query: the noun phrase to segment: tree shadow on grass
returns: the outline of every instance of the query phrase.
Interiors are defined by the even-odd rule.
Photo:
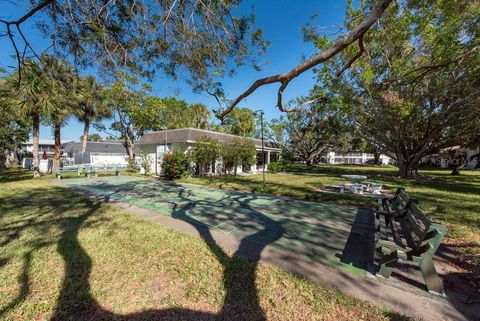
[[[266,320],[259,302],[257,291],[255,285],[255,275],[257,263],[246,260],[236,255],[229,256],[217,245],[208,228],[203,227],[201,223],[193,224],[217,259],[224,266],[223,282],[225,290],[225,296],[221,311],[216,314],[179,308],[156,310],[148,310],[126,315],[119,315],[104,309],[92,298],[89,281],[92,265],[91,259],[79,243],[77,235],[83,223],[92,213],[87,212],[65,226],[61,237],[58,243],[58,251],[62,256],[66,265],[65,277],[55,312],[51,320],[186,320]],[[181,219],[186,219],[186,211],[197,204],[190,204],[180,208],[174,208],[172,216]],[[270,234],[267,227],[274,223],[265,218],[266,228],[258,233],[267,233],[275,238],[280,237],[281,233],[277,234]],[[255,255],[259,258],[263,247],[257,247]],[[246,242],[242,242],[237,252],[241,253],[244,249]],[[108,196],[103,200],[109,202]]]
[[[20,181],[28,180],[32,178],[33,174],[31,170],[29,170],[17,167],[13,167],[15,168],[10,168],[3,171],[0,171],[0,183],[4,183]]]
[[[40,189],[31,191],[27,194],[23,194],[1,199],[2,209],[8,212],[36,207],[38,211],[37,215],[21,215],[0,228],[4,236],[1,246],[5,246],[21,237],[24,230],[32,228],[47,232],[54,227],[60,228],[61,233],[58,239],[49,241],[42,240],[42,236],[28,243],[26,252],[22,257],[23,264],[18,279],[20,288],[16,296],[6,305],[0,308],[0,318],[22,303],[31,293],[29,273],[32,256],[39,249],[56,243],[58,252],[65,262],[65,275],[56,306],[51,320],[265,320],[265,316],[259,302],[258,293],[255,284],[255,277],[258,259],[265,245],[251,248],[248,240],[242,241],[238,250],[233,256],[229,256],[223,249],[216,244],[209,230],[200,224],[193,224],[217,259],[224,267],[223,282],[225,293],[224,301],[220,313],[211,313],[180,308],[156,310],[148,310],[125,315],[116,314],[101,307],[92,295],[89,281],[93,263],[91,258],[81,245],[78,236],[80,230],[86,226],[102,222],[95,219],[95,215],[101,207],[100,202],[77,196],[64,198],[65,190],[60,188],[48,191],[59,196],[57,198],[45,197]],[[278,228],[274,234],[270,230],[276,223],[258,213],[257,219],[264,222],[264,229],[259,231],[255,237],[261,237],[269,243],[282,235],[282,229]],[[67,217],[61,215],[71,209],[73,203],[78,208],[84,208],[80,214]],[[186,207],[174,208],[172,216],[180,218],[185,216]],[[253,251],[252,262],[236,254]],[[9,258],[2,258],[0,262],[7,264]],[[109,201],[107,196],[104,201]]]
[[[80,243],[78,235],[81,229],[97,224],[102,224],[106,219],[95,216],[101,207],[101,202],[91,200],[66,191],[60,187],[49,191],[49,196],[42,195],[42,190],[29,190],[28,194],[23,194],[1,199],[2,203],[1,208],[7,211],[20,210],[36,207],[39,213],[22,216],[1,227],[1,232],[8,232],[8,236],[3,245],[13,242],[20,237],[26,228],[36,228],[44,235],[53,227],[61,230],[59,237],[51,240],[37,239],[28,243],[28,250],[23,257],[23,267],[18,280],[21,286],[17,296],[8,304],[0,309],[0,318],[23,302],[30,294],[29,268],[32,256],[37,250],[45,246],[56,244],[58,253],[62,256],[65,265],[63,282],[51,320],[265,320],[266,316],[260,304],[255,281],[257,263],[265,246],[274,242],[285,233],[282,226],[256,210],[240,195],[238,201],[252,213],[252,218],[263,227],[242,239],[238,248],[233,256],[228,255],[215,241],[209,229],[200,222],[191,224],[196,228],[211,251],[223,267],[223,283],[225,294],[222,306],[218,313],[211,313],[182,308],[154,309],[128,314],[117,314],[102,307],[93,296],[89,282],[93,261]],[[179,200],[186,199],[178,205],[174,204],[171,215],[176,218],[187,220],[187,211],[199,206],[205,206],[201,201],[195,202],[187,201],[188,195],[183,189],[177,189]],[[74,214],[63,215],[73,208],[78,209]],[[111,200],[107,195],[103,201],[107,203]],[[247,254],[252,261],[240,257]],[[252,242],[261,238],[262,244]],[[400,319],[395,313],[391,319]],[[9,258],[3,258],[0,261],[7,262]],[[52,193],[58,196],[52,198]],[[250,222],[241,222],[242,225]],[[188,220],[193,220],[189,215]]]

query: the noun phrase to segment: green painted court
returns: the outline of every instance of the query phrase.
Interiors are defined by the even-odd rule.
[[[219,231],[241,240],[246,239],[259,244],[268,245],[276,249],[292,252],[318,262],[357,274],[364,275],[371,266],[373,259],[374,219],[373,212],[369,209],[305,201],[269,195],[238,192],[187,184],[169,183],[159,180],[125,176],[112,176],[110,177],[67,179],[62,181],[63,184],[100,196],[107,201],[121,202],[147,209],[157,213],[186,221],[196,226]]]

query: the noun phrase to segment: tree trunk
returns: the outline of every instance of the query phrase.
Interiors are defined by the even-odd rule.
[[[399,155],[397,154],[398,163],[399,167],[399,175],[403,178],[413,178],[417,175],[417,171],[418,161],[416,162],[409,160],[405,157],[403,155]]]
[[[454,164],[453,163],[451,175],[460,175],[460,170],[464,168],[468,163],[468,159],[464,158],[458,160],[458,162]]]
[[[84,120],[84,126],[82,140],[82,147],[81,152],[83,155],[86,151],[87,143],[89,132],[89,127],[90,121],[88,118]]]
[[[376,149],[373,153],[374,158],[373,160],[373,164],[376,165],[380,165],[380,151],[379,153]]]
[[[451,176],[452,175],[460,175],[460,167],[456,167],[452,168]]]
[[[126,149],[126,150],[129,160],[133,159],[134,144],[128,133],[125,133],[124,142],[123,144]],[[165,153],[166,155],[166,150]]]
[[[0,171],[2,171],[6,169],[7,153],[8,152],[0,148]]]
[[[54,126],[54,135],[55,145],[53,163],[53,171],[57,170],[60,166],[60,159],[62,151],[61,150],[61,123],[56,123]]]
[[[39,139],[40,121],[40,117],[38,114],[34,114],[33,117],[33,155],[32,166],[34,178],[35,178],[40,176],[39,167]]]
[[[307,158],[306,156],[305,162],[307,166],[311,166],[313,163],[313,159],[314,157],[312,153],[311,156],[310,154]]]

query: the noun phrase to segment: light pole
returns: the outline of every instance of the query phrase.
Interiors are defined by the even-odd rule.
[[[261,128],[261,132],[262,150],[262,174],[263,178],[262,183],[262,191],[265,191],[265,162],[264,143],[264,132],[263,119],[264,111],[262,110],[257,110],[256,112],[260,113]]]
[[[169,129],[165,128],[165,147],[164,154],[168,153],[167,152],[168,144],[168,130]]]

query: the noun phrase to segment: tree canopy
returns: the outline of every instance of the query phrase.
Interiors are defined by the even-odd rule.
[[[255,114],[251,109],[247,108],[237,108],[227,115],[224,120],[224,124],[225,132],[230,134],[237,135],[245,137],[250,137],[254,134],[256,129]]]
[[[242,0],[212,1],[141,0],[137,1],[121,0],[99,3],[88,0],[67,1],[63,0],[42,0],[33,2],[28,9],[18,8],[25,11],[13,20],[0,15],[1,37],[11,42],[12,52],[16,57],[20,69],[29,55],[38,57],[39,48],[34,48],[32,43],[22,30],[26,21],[34,21],[41,36],[50,41],[53,51],[66,57],[71,57],[77,66],[82,67],[98,66],[104,75],[120,74],[124,72],[131,72],[142,77],[151,78],[157,73],[175,78],[183,74],[198,90],[214,85],[213,78],[231,73],[235,67],[248,63],[258,68],[255,56],[262,53],[268,43],[263,38],[263,30],[254,28],[255,17],[253,13],[240,16],[236,8],[241,4]]]
[[[414,176],[420,160],[424,156],[452,146],[466,146],[476,139],[480,130],[480,26],[479,21],[480,5],[474,2],[454,1],[412,1],[403,5],[396,3],[392,5],[364,39],[365,54],[347,71],[343,72],[341,68],[355,53],[351,50],[347,50],[319,70],[319,86],[328,94],[328,99],[340,101],[351,116],[360,134],[375,141],[382,148],[398,160],[401,175],[407,177]],[[349,27],[354,29],[356,12],[351,9]]]
[[[10,89],[7,83],[7,78],[0,78],[0,170],[5,169],[8,155],[14,152],[21,147],[22,143],[27,140],[30,126],[27,118],[23,116],[17,106],[15,101],[9,93]]]

